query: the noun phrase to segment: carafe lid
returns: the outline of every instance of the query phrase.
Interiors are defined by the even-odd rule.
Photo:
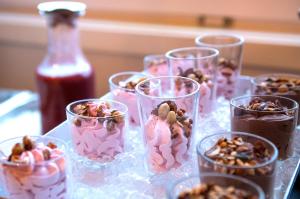
[[[68,1],[51,1],[53,2],[48,2],[40,3],[37,8],[38,8],[40,15],[44,15],[48,18],[49,18],[48,22],[50,26],[54,27],[59,24],[65,24],[69,26],[74,27],[76,23],[74,19],[85,14],[86,6],[84,3]]]

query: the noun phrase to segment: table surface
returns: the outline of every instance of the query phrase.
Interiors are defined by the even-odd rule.
[[[40,114],[38,108],[38,98],[36,94],[29,91],[0,90],[0,109],[3,104],[7,107],[9,105],[13,103],[19,102],[20,105],[9,108],[4,109],[6,110],[5,114],[0,115],[0,132],[11,132],[6,134],[2,133],[0,137],[0,141],[13,137],[19,136],[23,136],[24,134],[31,135],[39,135],[41,127],[40,123]],[[298,177],[297,181],[293,187],[293,189],[290,194],[289,198],[293,199],[300,198],[300,177]],[[0,185],[0,196],[3,195],[2,191]],[[34,122],[34,126],[33,124],[32,120]],[[19,128],[22,126],[22,129]]]

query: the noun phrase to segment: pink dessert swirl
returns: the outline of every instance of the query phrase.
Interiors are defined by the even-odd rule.
[[[98,103],[92,102],[88,102],[83,104],[77,104],[73,109],[74,113],[78,115],[73,121],[73,123],[71,127],[73,143],[75,149],[77,153],[90,159],[95,160],[102,162],[112,161],[117,154],[123,152],[124,148],[124,129],[125,125],[124,116],[120,111],[111,109],[110,104],[104,102]],[[86,117],[79,117],[84,116]]]
[[[209,77],[208,75],[204,75],[199,69],[190,68],[184,71],[180,68],[179,76],[186,77],[192,79],[196,81],[200,84],[199,91],[200,89],[199,107],[199,111],[200,115],[206,114],[211,112],[213,107],[213,83]],[[185,95],[190,93],[190,85],[187,84],[179,79],[175,83],[176,87],[175,88],[176,95]],[[192,105],[191,99],[187,99],[181,102],[181,106],[185,108],[186,110],[190,110]]]
[[[181,165],[188,159],[188,150],[190,145],[190,141],[192,124],[192,120],[187,118],[185,115],[185,111],[182,109],[177,110],[177,106],[174,102],[170,101],[166,101],[157,106],[157,108],[153,110],[148,120],[145,125],[144,129],[145,137],[148,153],[148,160],[150,167],[150,169],[156,172],[163,172]]]
[[[9,198],[14,199],[42,199],[67,198],[67,189],[66,174],[64,153],[62,150],[58,149],[56,145],[50,142],[48,145],[41,143],[34,143],[29,137],[25,136],[23,139],[23,143],[18,143],[13,147],[11,155],[7,158],[8,162],[2,164],[3,175],[7,191],[9,194]]]

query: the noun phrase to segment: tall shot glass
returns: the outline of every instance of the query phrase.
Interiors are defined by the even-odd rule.
[[[196,45],[202,47],[211,47],[219,50],[219,54],[217,78],[217,97],[223,96],[227,99],[230,99],[236,95],[236,89],[238,80],[240,75],[242,59],[244,41],[243,37],[237,35],[227,34],[209,34],[200,36],[195,39]]]
[[[215,102],[215,98],[216,86],[215,87],[216,79],[217,66],[218,54],[219,54],[217,50],[211,48],[201,47],[188,47],[186,48],[180,48],[171,50],[166,53],[166,56],[168,60],[169,68],[171,74],[192,79],[196,81],[200,84],[200,95],[201,97],[199,101],[199,113],[202,115],[210,113],[212,110]],[[181,88],[183,86],[180,81],[177,80],[175,90],[177,92],[184,92]],[[188,93],[188,90],[184,91]]]
[[[29,149],[27,141],[27,148],[24,143],[24,137],[11,138],[0,143],[0,171],[4,181],[4,186],[8,194],[8,198],[13,199],[23,198],[30,199],[38,198],[39,199],[47,198],[51,199],[58,198],[66,198],[70,197],[68,172],[67,151],[68,150],[66,145],[62,140],[48,136],[31,136],[30,138],[34,143]],[[18,153],[16,148],[17,142],[19,146],[18,151],[22,153]]]
[[[161,173],[180,166],[186,162],[189,158],[190,150],[192,143],[195,129],[194,125],[197,119],[197,115],[199,92],[199,84],[195,81],[188,78],[176,76],[165,76],[152,78],[139,83],[136,88],[138,99],[140,118],[146,149],[147,164],[150,172],[157,173]],[[187,87],[190,91],[187,95],[183,92],[174,92],[174,87],[177,81],[180,81],[185,85],[181,87],[184,91]]]
[[[147,79],[147,75],[144,74],[139,72],[129,71],[127,72],[123,72],[117,73],[113,75],[109,78],[110,91],[113,99],[120,102],[124,104],[128,107],[129,120],[129,124],[133,127],[139,126],[140,122],[139,121],[138,109],[137,104],[137,99],[135,89],[136,84],[143,80]]]

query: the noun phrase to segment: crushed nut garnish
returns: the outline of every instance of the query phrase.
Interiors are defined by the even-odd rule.
[[[99,123],[104,123],[107,119],[107,122],[106,127],[108,131],[112,131],[115,127],[115,124],[120,123],[124,123],[124,117],[123,113],[117,110],[113,110],[109,111],[108,109],[112,107],[111,106],[108,102],[97,104],[99,103],[90,102],[86,102],[82,104],[77,104],[73,109],[74,112],[79,115],[90,117],[99,117],[98,120]],[[73,120],[73,124],[79,128],[82,124],[82,120],[87,119],[85,120],[89,120],[89,118],[74,118]]]
[[[261,164],[271,159],[272,154],[262,141],[257,141],[253,143],[244,141],[242,137],[235,137],[230,140],[226,138],[220,138],[217,142],[213,147],[206,151],[204,155],[209,158],[215,162],[214,169],[219,172],[240,175],[264,175],[268,173],[272,172],[272,167],[268,165],[254,169],[251,169],[251,167]],[[233,168],[228,168],[223,166],[239,166],[245,169]]]
[[[177,123],[184,131],[184,135],[188,138],[191,134],[193,121],[192,119],[187,119],[187,116],[185,116],[186,111],[183,109],[178,109],[176,103],[168,100],[161,103],[150,113],[157,116],[162,120],[166,120],[167,122],[170,126],[171,133],[171,138],[173,139],[177,138],[179,134],[173,126],[173,124]]]
[[[225,187],[214,184],[208,184],[202,183],[191,189],[183,192],[179,194],[178,199],[197,199],[195,198],[204,199],[219,199],[223,198],[230,199],[257,199],[258,197],[250,192],[246,190],[239,189],[233,186],[231,186]]]
[[[257,85],[257,88],[256,93],[261,93],[268,94],[277,93],[282,94],[286,93],[290,91],[300,91],[300,79],[294,78],[275,77],[271,77],[267,78],[263,81]]]
[[[131,90],[135,91],[134,90],[137,84],[147,79],[148,78],[143,77],[141,78],[139,78],[134,81],[123,82],[119,82],[119,86],[121,86],[123,88]]]

